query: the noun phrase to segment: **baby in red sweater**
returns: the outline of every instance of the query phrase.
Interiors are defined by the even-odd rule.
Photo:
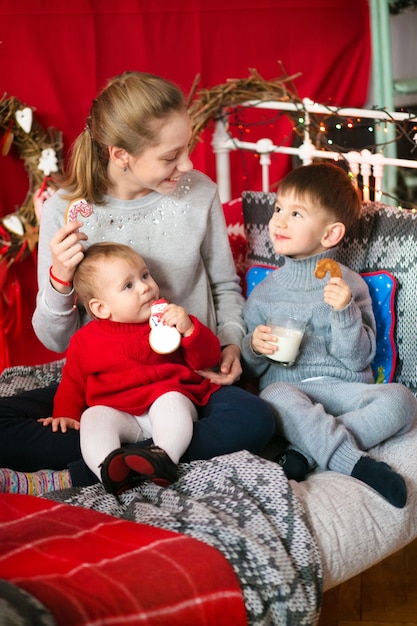
[[[149,341],[152,306],[159,297],[159,289],[142,257],[129,247],[115,243],[97,243],[88,248],[74,276],[74,287],[82,304],[93,319],[74,334],[69,346],[60,384],[55,397],[53,416],[43,421],[63,430],[70,428],[80,429],[81,452],[86,463],[103,483],[107,491],[118,494],[147,480],[165,487],[176,479],[178,462],[190,443],[193,432],[193,422],[198,419],[197,406],[203,406],[220,386],[201,376],[197,371],[217,366],[220,358],[220,343],[215,334],[182,307],[172,303],[167,304],[159,318],[164,325],[176,328],[181,338],[180,347],[170,354],[161,354],[152,349]],[[139,444],[152,437],[153,445]]]

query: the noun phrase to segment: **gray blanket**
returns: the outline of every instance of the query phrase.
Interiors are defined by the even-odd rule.
[[[318,620],[322,594],[322,575],[319,551],[302,506],[294,494],[280,466],[245,451],[180,466],[179,480],[167,489],[148,483],[127,492],[117,498],[105,492],[101,484],[44,494],[46,498],[104,512],[114,516],[187,534],[212,546],[221,551],[234,569],[240,581],[247,610],[249,624],[263,626],[270,625],[285,626],[289,624],[314,625]]]

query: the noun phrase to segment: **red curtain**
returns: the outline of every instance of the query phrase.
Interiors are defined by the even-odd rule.
[[[369,8],[366,0],[219,0],[61,0],[0,0],[0,95],[14,96],[34,110],[34,115],[44,128],[52,126],[62,131],[65,149],[82,129],[93,98],[109,77],[127,70],[142,70],[157,73],[175,81],[188,94],[196,76],[201,75],[199,88],[210,88],[232,78],[246,78],[253,67],[268,81],[281,75],[280,61],[288,75],[302,73],[294,82],[299,96],[325,103],[362,107],[367,99],[370,60]],[[8,334],[10,362],[29,364],[50,360],[59,356],[45,350],[34,337],[30,322],[36,290],[35,260],[30,257],[16,265],[16,276],[20,283],[23,301],[23,324],[21,334]],[[0,157],[0,215],[16,211],[28,191],[28,177],[16,151],[12,150],[7,157]],[[210,135],[207,131],[192,156],[195,167],[214,177],[215,169],[210,144]],[[246,187],[260,188],[251,171],[245,173],[239,165],[233,175],[233,193],[236,197]],[[262,135],[262,129],[252,130]]]

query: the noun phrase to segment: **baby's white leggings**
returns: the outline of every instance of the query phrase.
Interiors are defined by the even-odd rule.
[[[191,400],[179,392],[169,392],[161,396],[153,403],[148,412],[140,416],[136,416],[105,406],[99,405],[88,408],[82,415],[80,425],[80,442],[82,455],[89,468],[100,478],[100,465],[109,453],[127,443],[134,443],[152,437],[154,444],[165,450],[174,463],[178,463],[191,441],[193,430],[193,422],[198,419],[197,409]]]

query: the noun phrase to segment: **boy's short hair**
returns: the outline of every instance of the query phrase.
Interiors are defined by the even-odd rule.
[[[278,193],[286,194],[291,192],[300,197],[308,196],[317,203],[337,221],[343,223],[347,231],[360,216],[361,210],[361,202],[357,191],[352,180],[346,171],[339,166],[329,162],[319,162],[308,165],[299,166],[286,175],[279,185]]]
[[[85,250],[83,259],[77,267],[73,279],[73,283],[74,289],[77,294],[79,301],[85,308],[91,317],[93,315],[89,307],[89,302],[92,298],[97,297],[97,290],[98,290],[100,262],[104,260],[112,260],[117,257],[124,260],[131,265],[136,265],[141,258],[139,254],[132,248],[123,244],[112,242],[100,242],[92,245]]]

